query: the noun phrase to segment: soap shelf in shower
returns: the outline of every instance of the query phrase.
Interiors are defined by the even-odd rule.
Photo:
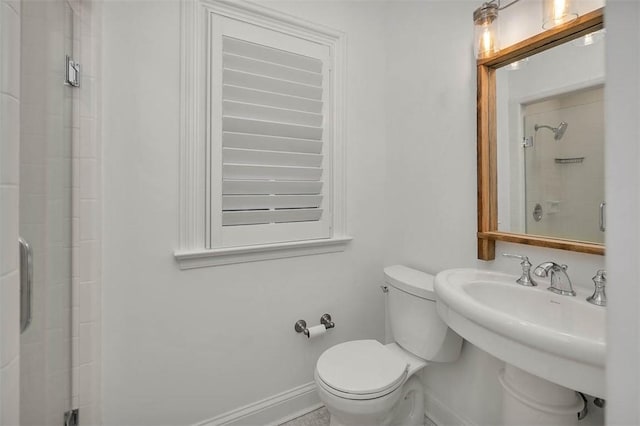
[[[581,163],[584,161],[585,157],[573,157],[569,158],[555,158],[555,163],[558,164],[570,164]]]

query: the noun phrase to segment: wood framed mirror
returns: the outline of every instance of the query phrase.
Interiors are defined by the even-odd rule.
[[[495,258],[495,241],[504,241],[602,255],[606,252],[603,243],[581,238],[523,232],[500,229],[498,211],[498,181],[500,173],[498,171],[498,112],[496,91],[497,87],[496,76],[498,70],[509,65],[589,35],[604,28],[604,9],[601,8],[584,15],[573,21],[546,31],[502,50],[493,56],[478,60],[477,65],[477,157],[478,259],[491,260]],[[536,135],[539,129],[546,128],[542,132],[556,141],[563,136],[568,124],[563,120],[558,127],[553,127],[556,122],[546,123],[552,125],[535,125]],[[570,160],[577,162],[578,156],[554,159],[556,164],[568,164]],[[526,148],[526,137],[519,142],[522,148]],[[600,206],[600,220],[603,220],[603,202]],[[603,232],[605,228],[601,223],[600,227]],[[558,201],[545,201],[552,204]],[[604,84],[604,75],[600,85]],[[522,209],[527,213],[527,206]]]

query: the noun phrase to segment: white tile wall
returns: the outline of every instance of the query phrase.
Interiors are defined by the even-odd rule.
[[[10,364],[0,369],[0,402],[2,406],[0,408],[0,424],[8,426],[17,426],[20,422],[19,398],[20,366],[20,360],[17,355]]]
[[[99,121],[98,96],[100,96],[99,76],[100,38],[100,3],[93,0],[80,0],[75,3],[80,17],[75,33],[79,38],[79,59],[82,69],[82,77],[77,106],[74,115],[74,126],[77,130],[77,141],[73,145],[73,207],[74,225],[72,229],[73,253],[72,270],[73,280],[73,365],[72,398],[74,406],[80,409],[80,424],[85,425],[101,425],[101,328],[101,213],[101,185]]]
[[[20,64],[18,59],[20,56],[20,46],[19,42],[20,38],[20,19],[18,11],[4,0],[0,5],[3,10],[0,32],[1,35],[0,40],[1,48],[7,60],[1,63],[0,83],[3,93],[8,94],[17,99],[19,98],[20,82]]]
[[[0,160],[0,227],[0,342],[0,424],[9,426],[19,424],[19,319],[17,307],[19,306],[19,283],[17,242],[18,238],[18,185],[19,181],[18,164],[19,140],[19,106],[20,84],[19,74],[20,52],[20,5],[18,1],[9,1],[2,0],[0,6]]]
[[[72,124],[70,120],[73,98],[71,89],[62,85],[63,70],[54,53],[63,49],[68,52],[73,42],[69,24],[72,16],[60,1],[54,2],[37,2],[24,8],[29,12],[22,16],[21,26],[25,36],[21,41],[21,50],[24,54],[20,74],[22,82],[20,165],[21,182],[20,189],[20,231],[33,247],[35,263],[34,276],[33,323],[20,337],[20,399],[21,421],[25,424],[56,424],[70,405],[70,379],[71,333],[68,322],[71,314],[70,288],[71,274],[70,266],[71,254],[71,208],[69,200],[72,182],[70,169]]]
[[[13,272],[16,270],[18,263],[17,243],[12,245],[4,240],[7,239],[15,233],[17,237],[16,225],[18,220],[18,211],[17,207],[19,199],[18,194],[18,188],[16,184],[6,183],[2,183],[0,189],[0,195],[2,202],[2,206],[7,208],[3,209],[2,220],[0,224],[0,231],[2,236],[5,243],[0,246],[0,275],[4,276]],[[9,140],[3,138],[3,152],[4,146],[10,144]],[[9,207],[16,205],[16,209],[9,209]],[[6,97],[3,93],[1,96]]]
[[[528,104],[523,112],[526,134],[535,134],[536,149],[527,151],[526,168],[527,212],[531,212],[537,203],[541,203],[544,213],[541,221],[535,222],[530,214],[526,215],[527,229],[530,233],[538,235],[553,235],[568,239],[603,242],[604,234],[599,229],[599,204],[604,201],[604,133],[603,88],[560,95],[550,100]],[[554,141],[552,132],[545,128],[535,133],[534,128],[535,123],[556,125],[562,121],[569,122],[569,127],[561,141]],[[576,164],[556,164],[555,158],[570,158],[583,156],[584,162]],[[515,163],[511,163],[512,170],[517,170],[522,161],[514,157]],[[602,59],[595,53],[594,58]]]
[[[7,133],[2,135],[9,140],[19,141],[19,127],[14,125],[10,125],[10,123],[19,123],[20,106],[18,100],[8,96],[3,96],[0,100],[0,127],[6,129]],[[19,147],[19,143],[12,143],[3,145],[2,159],[0,157],[0,182],[17,184],[19,175],[18,165]]]
[[[0,335],[3,339],[0,348],[0,360],[2,360],[2,366],[4,366],[9,362],[14,359],[19,350],[19,335],[13,329],[19,321],[19,304],[10,303],[2,306],[0,313]],[[0,286],[0,301],[15,301],[19,299],[19,281],[20,275],[18,271],[14,271],[1,278],[3,282]]]

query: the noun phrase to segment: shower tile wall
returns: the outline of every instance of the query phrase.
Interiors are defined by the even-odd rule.
[[[20,86],[19,71],[20,49],[20,0],[7,1],[3,0],[0,3],[0,183],[0,337],[0,349],[0,425],[11,425],[19,423],[19,307],[19,279],[17,241],[18,237],[19,171],[19,146]]]
[[[544,101],[528,105],[523,110],[526,134],[536,134],[536,143],[534,148],[527,151],[527,212],[532,212],[536,203],[541,203],[544,213],[542,220],[537,222],[527,213],[527,232],[539,235],[552,235],[570,239],[583,240],[604,243],[604,233],[599,230],[599,204],[604,201],[604,115],[603,111],[604,89],[601,87],[563,95]],[[535,133],[533,126],[537,123],[550,123],[555,126],[562,121],[568,122],[569,126],[561,141],[554,141],[552,132],[544,128]],[[555,158],[577,158],[582,158],[581,163],[557,164]]]
[[[71,316],[71,174],[71,147],[73,90],[63,85],[64,77],[64,54],[73,51],[73,10],[63,2],[43,1],[22,2],[21,71],[20,194],[20,232],[32,247],[34,263],[32,312],[33,320],[21,337],[20,390],[21,424],[30,425],[57,424],[70,406],[71,344],[70,320]]]
[[[100,48],[101,18],[100,2],[89,0],[75,0],[72,4],[79,12],[79,40],[74,41],[80,45],[74,51],[79,53],[81,68],[81,88],[76,92],[79,96],[73,116],[75,133],[73,139],[73,225],[72,229],[73,261],[72,279],[73,291],[73,355],[72,359],[73,369],[72,400],[74,407],[80,408],[80,425],[101,425],[101,349],[101,225],[101,144],[98,130],[100,125],[98,101],[100,94],[99,75],[100,64],[99,57]]]

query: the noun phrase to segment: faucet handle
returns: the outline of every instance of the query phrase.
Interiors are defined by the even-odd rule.
[[[594,292],[591,296],[586,299],[588,302],[598,306],[607,306],[607,300],[605,291],[606,281],[607,283],[606,275],[606,271],[600,268],[592,279],[594,283],[595,287]]]
[[[502,256],[510,258],[514,258],[522,260],[524,262],[528,262],[529,260],[527,256],[516,254],[506,253],[502,253]]]
[[[537,284],[532,278],[530,273],[532,265],[529,260],[527,256],[515,254],[506,253],[502,253],[503,257],[513,258],[521,260],[522,272],[521,277],[516,280],[517,283],[524,286],[537,286]]]

